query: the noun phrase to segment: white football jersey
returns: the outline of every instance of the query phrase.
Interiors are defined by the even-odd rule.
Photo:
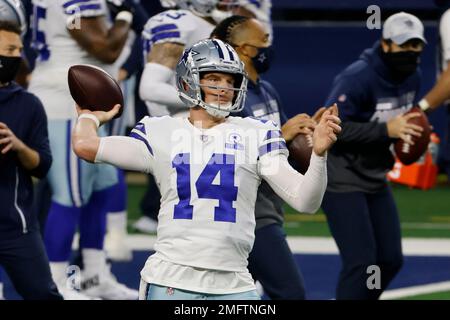
[[[118,68],[114,65],[108,65],[101,62],[86,51],[70,36],[69,29],[80,27],[80,18],[104,16],[108,24],[109,15],[105,0],[33,0],[33,8],[32,24],[33,34],[32,46],[38,51],[36,66],[32,74],[29,90],[38,96],[42,101],[49,119],[70,119],[76,115],[73,101],[68,88],[67,75],[69,67],[75,64],[91,64],[102,68],[115,77]]]
[[[288,154],[285,142],[278,127],[272,122],[250,118],[228,117],[226,121],[210,129],[200,129],[194,126],[185,118],[165,117],[145,117],[133,129],[130,136],[144,142],[141,147],[149,154],[147,172],[153,174],[161,193],[161,203],[155,248],[156,253],[150,257],[180,265],[195,267],[204,269],[240,272],[248,272],[246,268],[248,255],[253,245],[255,222],[254,209],[258,187],[261,181],[260,172],[261,168],[260,159],[269,154],[277,153]],[[156,280],[146,279],[144,270],[143,278],[150,282]]]

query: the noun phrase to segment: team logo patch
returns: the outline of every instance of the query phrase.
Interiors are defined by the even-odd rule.
[[[242,138],[239,134],[235,133],[230,133],[227,139],[227,143],[225,143],[225,148],[240,150],[244,150],[244,146],[239,142],[243,139]]]

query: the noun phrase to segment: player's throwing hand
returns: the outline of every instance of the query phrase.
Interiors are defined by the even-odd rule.
[[[107,112],[103,111],[91,111],[87,109],[81,109],[81,108],[77,103],[76,105],[75,103],[78,116],[82,115],[83,114],[91,114],[95,116],[99,121],[101,125],[105,123],[110,121],[112,119],[118,114],[121,107],[121,105],[120,104],[116,104],[111,110]]]

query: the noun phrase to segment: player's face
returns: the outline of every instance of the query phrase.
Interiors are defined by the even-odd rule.
[[[247,26],[248,32],[245,33],[245,36],[238,45],[238,53],[242,59],[242,55],[252,58],[256,56],[259,48],[266,48],[270,45],[269,34],[264,26],[260,22],[255,19],[248,20]]]
[[[204,75],[200,81],[201,86],[204,93],[204,100],[207,104],[211,103],[218,104],[227,104],[232,102],[234,95],[234,85],[235,81],[233,76],[229,74],[217,72],[212,72]]]
[[[21,39],[19,35],[15,33],[2,30],[1,32],[0,30],[0,55],[10,57],[20,57],[23,49],[23,47]]]

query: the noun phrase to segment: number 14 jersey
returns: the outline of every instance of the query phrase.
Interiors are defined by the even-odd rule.
[[[247,259],[253,245],[255,224],[254,209],[258,187],[261,181],[260,173],[261,169],[260,158],[281,153],[284,158],[288,153],[284,140],[278,127],[270,121],[262,121],[251,118],[228,117],[224,122],[210,129],[200,129],[190,123],[188,119],[165,117],[143,118],[131,132],[131,136],[143,142],[142,147],[146,149],[148,166],[147,171],[153,174],[161,192],[161,204],[155,248],[156,252],[152,257],[177,264],[205,269],[241,272],[247,272]]]

